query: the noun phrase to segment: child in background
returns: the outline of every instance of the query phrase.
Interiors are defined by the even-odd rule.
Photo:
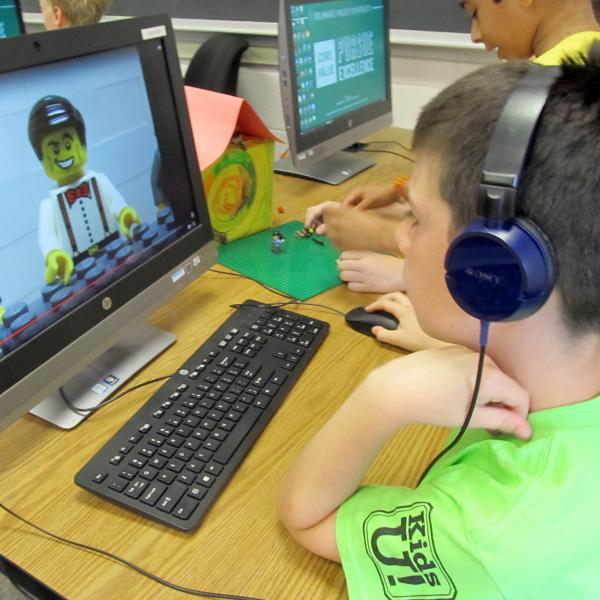
[[[309,208],[306,217],[307,226],[319,225],[318,233],[327,233],[343,251],[337,264],[341,277],[352,291],[391,293],[367,306],[367,311],[384,310],[393,314],[400,321],[397,333],[377,326],[372,332],[379,341],[397,345],[409,350],[416,350],[428,347],[429,339],[420,329],[406,299],[398,293],[406,290],[403,274],[403,261],[392,248],[396,222],[390,220],[386,226],[382,226],[381,211],[388,207],[393,207],[392,216],[402,219],[402,186],[394,184],[375,186],[361,186],[349,194],[342,203],[328,202]],[[523,2],[516,0],[465,0],[458,3],[472,18],[471,37],[474,43],[484,43],[489,51],[497,50],[499,57],[509,59],[531,59],[538,64],[557,65],[566,58],[581,60],[595,39],[600,39],[600,29],[591,0],[539,0]]]
[[[526,599],[597,598],[600,591],[597,542],[600,532],[597,494],[600,477],[600,268],[600,220],[598,216],[600,175],[600,46],[591,49],[587,65],[566,64],[551,87],[520,182],[517,213],[534,221],[552,244],[557,280],[547,302],[526,319],[492,324],[477,402],[466,435],[426,475],[416,489],[400,486],[360,486],[362,478],[386,441],[404,426],[417,423],[456,427],[463,423],[477,373],[480,322],[460,310],[445,285],[444,258],[451,239],[475,216],[481,173],[492,134],[507,99],[532,66],[526,61],[492,65],[470,74],[448,87],[426,106],[419,119],[414,138],[416,162],[409,186],[410,232],[399,237],[409,294],[423,330],[456,346],[413,353],[378,368],[365,379],[302,452],[282,486],[278,508],[285,525],[300,544],[321,556],[343,563],[350,599],[403,598]]]
[[[112,0],[39,0],[40,11],[43,17],[45,26],[47,30],[51,30],[75,26],[98,23],[103,15],[110,7]]]

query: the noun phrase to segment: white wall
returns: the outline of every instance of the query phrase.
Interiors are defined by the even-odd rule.
[[[393,30],[390,37],[391,48],[392,91],[395,126],[412,129],[421,107],[438,92],[450,83],[465,74],[497,59],[482,48],[471,43],[468,34],[424,32]],[[250,41],[250,47],[243,55],[239,78],[238,91],[240,96],[246,98],[265,123],[275,134],[284,139],[285,135],[280,98],[277,65],[277,25],[247,22],[181,19],[173,20],[182,71],[183,74],[195,51],[204,40],[218,32],[230,32],[242,34]],[[38,31],[43,28],[40,14],[26,12],[24,16],[28,32]]]

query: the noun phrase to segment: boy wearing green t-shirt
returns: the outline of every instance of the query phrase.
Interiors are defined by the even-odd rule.
[[[362,478],[384,443],[402,427],[416,423],[455,427],[462,425],[476,382],[480,322],[459,309],[446,287],[444,261],[449,243],[476,214],[476,201],[486,152],[499,115],[515,87],[533,65],[520,61],[484,67],[451,85],[423,109],[414,136],[416,162],[407,193],[412,214],[398,237],[399,248],[406,257],[405,274],[410,298],[421,326],[430,335],[456,345],[448,348],[422,351],[391,361],[370,374],[301,453],[280,490],[279,512],[290,533],[305,547],[344,566],[350,598],[511,599],[597,598],[600,594],[598,489],[600,484],[600,224],[599,212],[600,164],[600,45],[595,45],[585,65],[567,64],[551,87],[519,186],[519,215],[528,217],[544,232],[554,250],[557,282],[544,306],[523,320],[492,323],[477,401],[466,436],[431,469],[415,489],[399,486],[360,486]]]

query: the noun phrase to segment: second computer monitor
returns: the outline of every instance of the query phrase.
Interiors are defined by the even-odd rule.
[[[11,37],[25,33],[22,15],[21,6],[19,0],[0,0],[0,38]]]
[[[340,151],[366,136],[391,124],[392,118],[390,75],[388,0],[280,0],[279,33],[280,77],[284,117],[291,160],[277,163],[277,170],[334,183],[339,183],[374,163],[350,153]]]

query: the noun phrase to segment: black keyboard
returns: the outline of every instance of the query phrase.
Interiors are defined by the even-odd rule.
[[[165,524],[186,531],[196,528],[267,424],[326,336],[330,326],[325,322],[248,300],[235,311],[215,332],[112,438],[76,475],[75,482],[87,490]]]

